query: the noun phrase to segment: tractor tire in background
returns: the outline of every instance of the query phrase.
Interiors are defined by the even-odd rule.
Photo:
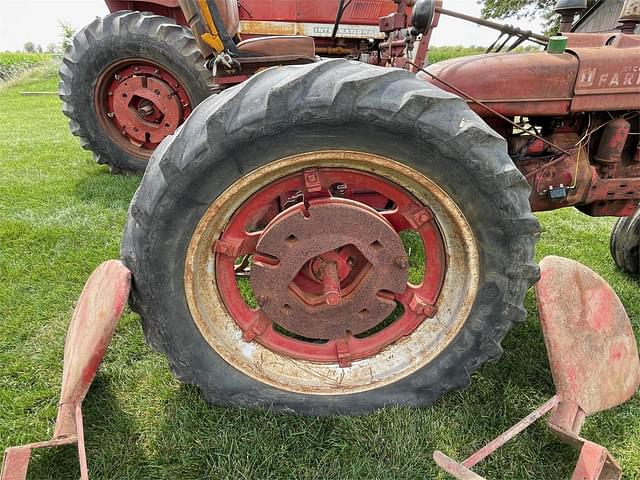
[[[502,355],[501,340],[514,324],[525,320],[524,297],[539,273],[533,255],[540,228],[529,207],[529,187],[508,156],[505,143],[459,98],[420,81],[407,71],[376,67],[344,60],[331,60],[310,65],[270,69],[204,102],[173,137],[166,139],[156,151],[130,207],[121,253],[133,276],[132,308],[141,315],[148,344],[167,355],[174,375],[183,382],[198,385],[212,404],[254,406],[304,414],[360,413],[391,405],[430,405],[449,390],[466,386],[477,367]]]
[[[69,118],[71,132],[80,138],[82,147],[92,152],[98,164],[108,164],[112,172],[144,172],[152,152],[166,136],[172,134],[198,104],[210,95],[213,79],[190,31],[166,17],[142,12],[120,11],[95,20],[78,32],[65,52],[59,72],[60,80],[59,94],[63,102],[63,112]]]
[[[613,228],[610,240],[610,250],[613,260],[620,269],[631,274],[637,274],[640,269],[640,209],[630,216],[618,219]]]

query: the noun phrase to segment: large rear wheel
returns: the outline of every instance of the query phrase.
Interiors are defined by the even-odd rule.
[[[210,95],[213,75],[206,69],[204,60],[190,31],[176,24],[172,19],[150,13],[121,11],[95,20],[77,33],[65,54],[59,72],[61,80],[59,89],[65,115],[69,117],[71,132],[79,137],[83,147],[93,152],[95,160],[101,164],[108,164],[113,172],[143,172],[152,153],[163,139],[174,132],[200,102]]]
[[[470,375],[480,364],[501,355],[500,341],[512,325],[524,318],[523,298],[538,272],[532,257],[539,227],[528,206],[528,186],[509,159],[503,142],[460,99],[421,82],[407,72],[339,60],[308,66],[271,69],[201,106],[176,136],[164,142],[156,153],[130,208],[121,254],[136,278],[132,305],[142,316],[148,343],[167,354],[173,371],[182,381],[199,385],[209,400],[219,404],[257,405],[308,414],[363,412],[388,405],[422,405],[432,403],[446,391],[468,384]]]

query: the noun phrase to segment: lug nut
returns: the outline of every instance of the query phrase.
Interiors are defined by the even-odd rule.
[[[256,301],[258,305],[262,306],[266,304],[268,299],[267,298],[266,296],[262,296],[262,295],[256,297]]]
[[[408,262],[406,258],[404,257],[397,257],[394,262],[396,266],[397,267],[403,270],[407,269],[408,267]]]

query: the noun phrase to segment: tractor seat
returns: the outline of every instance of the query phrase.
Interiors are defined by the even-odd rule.
[[[288,59],[292,57],[303,59],[315,60],[315,43],[313,37],[299,36],[272,36],[268,37],[262,37],[245,40],[237,44],[238,50],[246,55],[249,54],[253,57],[275,57]]]
[[[182,10],[190,25],[201,51],[206,58],[214,57],[224,52],[230,55],[244,71],[246,66],[249,74],[264,67],[285,63],[290,64],[314,62],[318,59],[315,54],[315,43],[313,37],[297,36],[271,36],[247,39],[236,44],[240,24],[238,6],[238,0],[179,0]]]

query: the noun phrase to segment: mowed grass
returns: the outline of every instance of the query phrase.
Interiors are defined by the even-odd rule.
[[[440,449],[460,460],[540,405],[554,393],[533,296],[527,298],[528,322],[515,328],[504,341],[505,354],[500,362],[481,367],[467,390],[448,394],[433,407],[415,410],[397,408],[357,417],[304,418],[261,411],[209,407],[196,388],[181,385],[171,377],[165,358],[145,346],[138,315],[126,313],[84,406],[89,465],[93,479],[408,479],[447,478],[431,461],[432,450]],[[18,91],[54,91],[58,85],[55,70],[51,68],[33,74],[15,86],[0,92],[0,448],[49,438],[52,433],[57,408],[65,332],[75,302],[89,273],[103,260],[118,257],[120,238],[128,204],[140,180],[135,177],[113,176],[91,159],[70,134],[57,97],[20,97]],[[544,230],[537,257],[553,254],[575,258],[596,270],[612,284],[627,308],[636,330],[640,332],[640,299],[637,280],[617,271],[608,255],[608,237],[613,221],[609,219],[591,219],[571,209],[539,215]],[[540,422],[477,469],[490,479],[568,479],[578,454],[557,440]],[[623,465],[627,478],[640,478],[640,400],[636,398],[624,406],[588,419],[583,432],[586,437],[608,446]],[[78,479],[76,455],[72,448],[35,453],[30,471],[32,479]]]

